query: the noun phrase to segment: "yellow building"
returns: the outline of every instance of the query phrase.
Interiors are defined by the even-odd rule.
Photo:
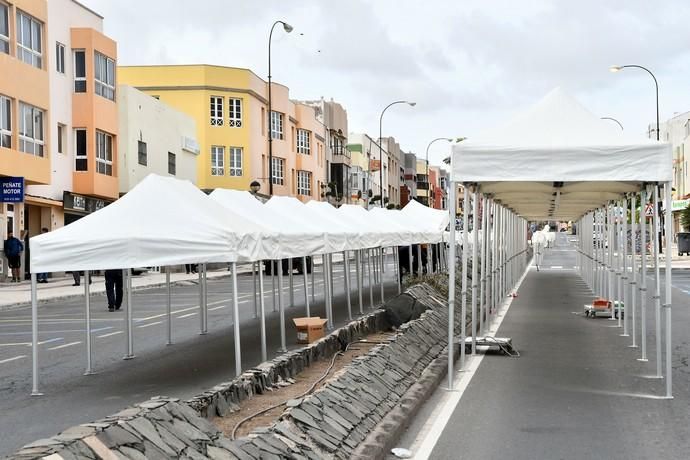
[[[268,146],[267,83],[248,69],[204,65],[175,65],[171,66],[125,66],[119,68],[119,82],[133,86],[194,118],[197,126],[197,138],[201,151],[197,161],[197,185],[206,191],[218,188],[249,190],[250,183],[255,180],[261,184],[260,193],[268,194]],[[271,131],[273,135],[273,182],[274,194],[295,196],[304,201],[321,198],[327,180],[324,144],[325,127],[317,119],[313,108],[290,100],[287,87],[273,83],[272,88],[272,102]]]
[[[427,168],[428,166],[426,160],[421,159],[417,159],[416,165],[417,185],[417,197],[418,201],[425,205],[430,206],[430,198],[429,194],[430,184],[429,178],[427,174]]]

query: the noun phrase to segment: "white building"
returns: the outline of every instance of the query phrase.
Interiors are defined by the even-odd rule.
[[[363,133],[350,133],[348,136],[348,148],[352,156],[351,161],[353,174],[358,176],[360,172],[357,167],[361,168],[361,172],[365,177],[362,186],[362,193],[364,200],[363,204],[380,206],[380,202],[371,203],[371,199],[380,195],[381,174],[380,167],[383,166],[383,183],[384,199],[388,198],[388,187],[389,183],[388,166],[388,154],[385,148],[385,142],[382,149],[375,139],[368,135]],[[369,191],[371,191],[371,196],[367,196]]]
[[[119,175],[119,190],[122,195],[130,190],[150,173],[173,176],[180,179],[188,180],[196,184],[197,180],[197,157],[200,151],[196,136],[196,124],[193,118],[130,86],[120,85],[118,89],[119,99],[119,116],[120,128],[118,158],[121,169]]]
[[[686,208],[690,203],[690,183],[688,183],[688,162],[685,156],[685,151],[690,152],[690,112],[685,112],[680,114],[676,114],[673,118],[661,123],[660,130],[660,141],[671,143],[673,154],[673,186],[674,190],[673,195],[674,229],[674,234],[681,231],[680,220],[680,211]],[[649,134],[650,138],[656,138],[656,133],[654,130],[655,124],[649,125]]]

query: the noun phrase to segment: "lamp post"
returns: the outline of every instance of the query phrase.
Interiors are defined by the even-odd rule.
[[[460,142],[466,139],[466,137],[462,137],[454,139],[450,138],[441,137],[434,139],[428,144],[426,150],[425,160],[426,166],[426,171],[427,181],[428,187],[430,187],[429,182],[429,159],[428,161],[429,154],[429,150],[432,144],[436,142],[441,140],[445,140],[449,142]],[[428,188],[427,193],[428,200],[430,196],[430,188]],[[428,201],[427,205],[429,206],[430,204]]]
[[[602,117],[599,119],[606,120],[610,120],[618,124],[622,131],[624,128],[620,121],[612,117]]]
[[[273,136],[272,135],[272,127],[271,123],[272,119],[272,97],[271,78],[272,80],[271,71],[271,46],[273,30],[277,24],[282,24],[285,32],[290,33],[294,28],[286,22],[278,20],[274,22],[270,30],[268,48],[268,133],[269,153],[268,157],[269,183],[269,195],[273,196],[273,184],[272,145]]]
[[[383,173],[382,150],[382,122],[383,116],[387,109],[394,105],[399,104],[407,104],[413,108],[417,103],[403,100],[399,100],[391,103],[385,107],[381,113],[380,118],[379,148],[380,152],[380,201],[382,209],[384,206],[383,183]]]
[[[638,65],[624,65],[622,66],[614,66],[610,67],[610,71],[614,73],[627,68],[637,68],[646,71],[653,79],[655,84],[656,106],[656,137],[657,141],[660,140],[659,132],[660,128],[659,113],[659,109],[658,82],[654,74],[650,70],[645,67]]]
[[[656,140],[659,141],[660,139],[660,130],[659,109],[658,82],[655,76],[648,68],[638,65],[625,65],[621,66],[614,66],[610,67],[610,71],[614,73],[627,68],[635,68],[643,70],[647,72],[651,76],[653,80],[655,85],[656,107]],[[658,235],[659,243],[659,251],[662,252],[663,250],[661,246],[663,231],[665,227],[662,217],[660,228]],[[658,206],[659,202],[654,204]]]

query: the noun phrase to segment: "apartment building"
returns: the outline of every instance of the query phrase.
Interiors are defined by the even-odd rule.
[[[352,165],[350,152],[347,147],[348,141],[348,123],[347,112],[342,105],[332,100],[327,101],[322,98],[320,100],[310,101],[302,101],[301,103],[314,108],[317,120],[324,125],[324,136],[326,140],[326,171],[328,175],[327,181],[333,202],[337,204],[347,204],[352,202],[352,195],[350,173]]]
[[[382,138],[383,147],[386,153],[387,167],[388,175],[387,196],[389,200],[388,203],[397,206],[401,204],[400,193],[401,184],[404,182],[404,169],[401,150],[398,142],[392,137]]]
[[[268,84],[248,69],[207,65],[172,65],[168,66],[136,66],[119,68],[119,81],[135,88],[190,116],[195,122],[200,153],[197,159],[197,186],[206,190],[221,188],[248,190],[250,183],[256,180],[261,184],[260,194],[268,194],[271,179],[275,195],[294,196],[303,201],[325,198],[327,178],[324,126],[317,118],[313,107],[290,100],[288,87],[272,83],[272,108],[269,124],[268,105]],[[273,139],[272,176],[269,180],[268,135]]]
[[[119,99],[119,123],[118,162],[120,166],[119,181],[119,194],[125,194],[149,174],[155,174],[174,177],[197,184],[197,158],[200,153],[199,145],[196,139],[196,124],[193,118],[130,86],[120,85],[118,89]]]
[[[681,229],[680,218],[680,211],[686,208],[690,205],[690,184],[688,184],[688,163],[685,157],[686,146],[690,153],[690,112],[683,113],[675,114],[672,118],[660,124],[660,141],[671,143],[673,155],[673,200],[674,234],[687,229]],[[650,138],[656,138],[655,124],[649,126],[649,134]]]
[[[0,83],[0,176],[16,177],[25,183],[23,201],[0,204],[0,214],[2,237],[10,230],[27,238],[39,234],[42,228],[56,229],[106,205],[118,197],[117,164],[118,113],[115,69],[117,60],[117,47],[115,42],[103,34],[103,18],[75,0],[0,0]],[[27,247],[23,269],[29,270]]]
[[[348,137],[348,148],[351,153],[353,195],[361,196],[355,203],[368,207],[381,205],[379,199],[382,188],[384,192],[384,203],[388,203],[389,199],[387,191],[389,185],[388,162],[388,152],[375,139],[365,133],[350,133]],[[381,178],[383,178],[383,187],[381,187]],[[383,171],[380,170],[383,165]]]
[[[424,205],[429,206],[431,202],[430,187],[429,175],[427,171],[428,163],[423,159],[416,159],[417,193],[417,200]]]
[[[417,160],[415,153],[403,153],[402,155],[404,158],[403,179],[404,183],[401,187],[401,200],[400,205],[403,207],[412,200],[417,198],[417,172],[416,168]]]

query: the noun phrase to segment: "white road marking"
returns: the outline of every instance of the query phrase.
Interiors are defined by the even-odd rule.
[[[191,313],[176,317],[179,319],[182,319],[193,316],[197,315],[196,311],[195,313]]]
[[[219,306],[207,309],[210,311],[214,311],[220,309],[226,308],[228,306],[224,305],[220,305],[222,306]]]
[[[563,269],[563,266],[552,266],[549,268],[554,269]]]
[[[21,355],[2,360],[0,360],[0,364],[2,364],[17,360],[28,357],[25,355]]]
[[[64,338],[60,337],[56,337],[58,338],[54,338],[43,341],[40,341],[39,340],[38,345],[42,345],[47,343],[51,343],[64,340]],[[32,346],[32,344],[28,342],[28,346]]]
[[[161,324],[162,324],[162,321],[157,321],[155,322],[146,324],[138,326],[136,327],[141,328],[145,328],[156,325]]]
[[[104,338],[116,335],[121,334],[124,332],[122,331],[116,331],[114,332],[113,332],[97,336],[97,338]]]
[[[74,342],[73,342],[57,346],[49,348],[47,349],[50,350],[56,350],[65,348],[83,343],[80,341],[76,341]]]
[[[31,343],[27,342],[22,342],[20,343],[0,343],[0,347],[23,346],[31,346]]]
[[[410,449],[414,454],[414,460],[424,460],[428,459],[462,397],[472,378],[478,369],[485,355],[481,354],[473,357],[470,355],[465,371],[456,371],[453,385],[456,390],[447,392],[441,402],[430,415]],[[500,327],[514,299],[509,297],[501,309],[496,322],[488,335],[494,336]],[[525,270],[514,291],[518,290],[529,270]]]

